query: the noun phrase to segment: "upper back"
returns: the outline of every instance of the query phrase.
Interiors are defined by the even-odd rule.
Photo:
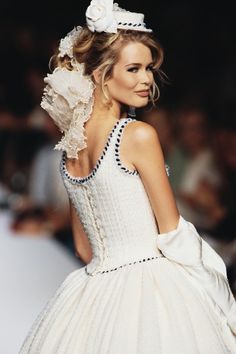
[[[114,135],[117,134],[117,130],[120,126],[123,134],[123,129],[128,123],[136,121],[136,120],[129,118],[121,118],[115,122],[111,128],[104,133],[104,130],[93,127],[93,133],[89,132],[87,140],[87,148],[80,151],[78,160],[72,159],[66,159],[65,153],[63,153],[65,164],[65,168],[69,175],[73,176],[77,176],[78,181],[79,177],[84,178],[92,173],[100,160],[102,155],[105,155],[109,147],[111,138],[115,139]],[[121,135],[121,130],[118,134],[119,150],[119,156],[122,152],[122,161],[129,170],[135,170],[134,166],[128,158],[128,153],[130,150],[129,141],[126,135],[122,140],[122,147],[120,143],[119,135]],[[94,134],[94,129],[96,131]]]

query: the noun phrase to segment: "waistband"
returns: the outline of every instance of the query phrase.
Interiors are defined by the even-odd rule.
[[[93,272],[91,272],[87,269],[87,265],[85,268],[85,270],[87,274],[92,276],[96,274],[102,274],[110,272],[116,271],[127,266],[132,266],[132,265],[141,263],[150,261],[156,259],[160,258],[164,258],[164,255],[160,253],[156,256],[145,257],[145,258],[135,260],[135,261],[130,262],[119,265],[113,268],[104,269],[100,270],[97,270]]]

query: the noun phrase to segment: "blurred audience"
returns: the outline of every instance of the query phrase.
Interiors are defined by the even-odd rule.
[[[29,198],[33,204],[42,208],[47,216],[47,222],[46,226],[53,232],[55,238],[66,246],[70,251],[74,253],[74,247],[71,227],[70,224],[70,217],[68,197],[59,171],[59,167],[61,158],[61,152],[54,150],[54,146],[58,141],[61,134],[49,116],[46,116],[43,122],[42,120],[40,129],[44,130],[50,138],[49,142],[41,147],[37,153],[32,164],[29,179]],[[31,120],[31,124],[35,125],[35,120]]]
[[[236,218],[236,126],[235,121],[230,120],[226,117],[216,124],[213,130],[214,152],[221,170],[222,179],[222,183],[219,189],[219,203],[223,206],[225,211],[223,216],[215,223],[215,227],[211,230],[215,237],[219,237],[227,241],[236,240],[236,234],[234,226],[234,221]]]
[[[221,183],[221,176],[219,168],[216,161],[212,146],[212,138],[209,124],[209,120],[205,111],[201,108],[197,106],[186,106],[177,110],[174,117],[178,142],[184,151],[186,158],[186,162],[183,171],[182,177],[177,190],[177,202],[180,210],[184,216],[192,222],[199,228],[210,227],[215,220],[212,221],[212,216],[203,209],[199,200],[200,196],[204,198],[206,197],[203,191],[204,188],[213,189],[218,188]]]
[[[74,247],[70,222],[68,198],[61,178],[59,172],[59,165],[61,153],[53,150],[54,146],[58,139],[60,134],[52,121],[39,105],[42,92],[43,85],[37,85],[34,94],[37,98],[35,105],[26,115],[18,116],[9,109],[5,108],[0,114],[1,127],[0,132],[0,181],[1,185],[0,202],[1,208],[7,208],[12,211],[14,217],[12,228],[16,234],[22,234],[36,237],[43,234],[50,235],[60,242],[74,255]],[[43,83],[43,76],[41,80]]]

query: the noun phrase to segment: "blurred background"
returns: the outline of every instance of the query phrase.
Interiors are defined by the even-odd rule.
[[[75,26],[84,24],[88,1],[57,2],[53,1],[28,2],[0,2],[0,45],[1,51],[0,102],[0,270],[3,290],[0,299],[2,317],[0,345],[0,353],[15,354],[36,315],[68,273],[82,264],[75,254],[70,224],[67,196],[58,171],[60,154],[52,149],[60,136],[50,117],[39,107],[44,85],[43,78],[49,72],[48,63],[61,38]],[[139,2],[131,0],[120,0],[118,5],[132,11],[145,13],[147,27],[152,28],[164,49],[165,57],[162,69],[168,77],[167,83],[159,82],[161,96],[156,108],[151,110],[144,109],[137,112],[137,118],[153,125],[158,132],[167,164],[170,170],[170,179],[181,214],[198,228],[199,232],[223,258],[227,266],[229,280],[232,290],[236,295],[236,231],[233,224],[236,219],[236,57],[236,33],[233,6],[230,2],[219,3],[207,1],[180,0],[170,1],[164,0]]]

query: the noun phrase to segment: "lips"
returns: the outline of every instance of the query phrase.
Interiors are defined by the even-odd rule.
[[[136,91],[136,94],[141,97],[148,97],[149,93],[149,91],[148,90],[145,90],[141,91]]]

